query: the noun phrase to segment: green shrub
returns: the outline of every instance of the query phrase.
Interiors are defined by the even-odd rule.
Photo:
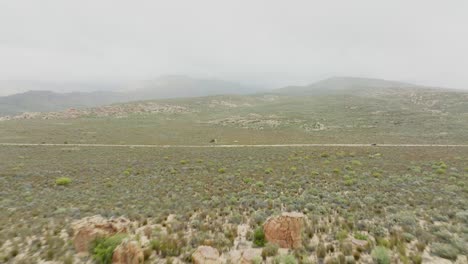
[[[368,238],[367,236],[361,233],[356,233],[355,235],[354,233],[354,237],[359,240],[367,240]]]
[[[440,257],[452,260],[454,260],[456,259],[459,252],[458,251],[456,248],[449,244],[443,243],[433,243],[431,246],[431,252],[436,255]]]
[[[336,238],[337,239],[341,241],[347,238],[348,237],[348,233],[347,230],[343,229],[339,231],[338,231],[335,236]]]
[[[252,263],[253,264],[261,264],[262,262],[262,258],[258,256],[257,256],[253,258]]]
[[[71,255],[66,255],[63,260],[63,263],[66,264],[73,264],[73,256]]]
[[[222,174],[226,172],[226,169],[224,168],[219,168],[218,171],[218,173]]]
[[[373,259],[376,264],[390,264],[390,256],[388,251],[386,248],[379,246],[378,246],[372,250],[372,252],[371,254]]]
[[[283,258],[283,263],[286,264],[296,264],[298,263],[296,259],[293,255],[285,255]]]
[[[456,219],[461,222],[467,224],[468,224],[468,210],[464,210],[466,211],[461,211],[456,213]]]
[[[412,262],[412,263],[417,264],[421,264],[422,262],[422,256],[419,254],[412,254],[410,257],[410,258]]]
[[[254,233],[254,238],[253,242],[255,246],[259,247],[263,247],[265,245],[266,241],[263,229],[264,228],[260,227],[256,229]]]
[[[265,258],[273,256],[277,255],[279,247],[275,244],[267,243],[265,247],[263,249],[261,254],[263,259],[267,259]]]
[[[245,184],[249,184],[253,182],[253,179],[251,178],[244,178],[243,181]]]
[[[117,246],[121,244],[122,240],[126,237],[126,234],[117,234],[111,237],[103,238],[98,238],[94,240],[91,246],[91,254],[94,260],[99,264],[110,264],[112,261],[112,256],[114,251]]]
[[[320,243],[317,248],[316,254],[318,259],[322,259],[325,258],[326,254],[326,249],[324,244],[322,243]]]
[[[63,186],[69,185],[72,181],[70,178],[66,177],[60,177],[55,180],[56,185]]]
[[[344,185],[349,186],[354,185],[356,182],[356,180],[351,178],[345,178]]]
[[[179,256],[181,253],[181,247],[180,243],[177,239],[170,236],[165,235],[154,239],[150,241],[151,247],[151,248],[161,255],[162,257],[171,256]]]
[[[274,263],[277,264],[296,264],[298,263],[296,259],[293,255],[282,255],[284,256],[279,256],[274,259]]]

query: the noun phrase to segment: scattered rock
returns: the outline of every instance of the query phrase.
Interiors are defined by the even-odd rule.
[[[91,116],[100,117],[114,117],[119,118],[128,116],[130,114],[147,114],[170,113],[182,113],[193,112],[185,106],[166,104],[161,104],[153,102],[139,102],[135,103],[117,104],[104,106],[85,109],[76,109],[72,108],[58,112],[47,112],[42,113],[36,112],[31,112],[23,113],[19,115],[0,117],[0,121],[28,119],[42,119],[46,120],[51,119],[74,119]]]
[[[103,237],[112,235],[118,233],[126,233],[128,230],[130,222],[128,219],[121,217],[114,219],[106,219],[98,215],[94,216],[88,217],[78,220],[72,223],[73,234],[73,242],[76,252],[87,252],[89,248],[91,242],[98,237]]]
[[[194,263],[195,264],[219,264],[220,262],[219,256],[220,257],[218,250],[212,247],[208,246],[199,246],[196,251],[192,254],[192,259]]]
[[[289,213],[285,212],[280,216],[275,217],[271,217],[266,221],[264,225],[264,229],[265,237],[268,242],[276,244],[283,248],[297,248],[302,245],[301,234],[303,226],[304,218],[304,214],[296,212]]]
[[[353,245],[358,246],[356,247],[367,248],[368,245],[368,241],[365,240],[361,240],[353,238],[351,241],[352,241]]]
[[[144,262],[144,256],[142,248],[139,245],[136,241],[132,241],[124,240],[114,251],[112,259],[112,263],[115,264],[139,264]]]
[[[241,255],[240,262],[238,263],[243,264],[251,264],[255,263],[255,260],[260,258],[261,260],[261,251],[260,249],[256,249],[250,248],[251,249],[244,250]]]

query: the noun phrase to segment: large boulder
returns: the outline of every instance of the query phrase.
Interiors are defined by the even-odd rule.
[[[102,217],[97,215],[98,216],[87,217],[79,220],[72,223],[73,235],[73,242],[76,252],[87,252],[92,241],[99,237],[105,237],[113,235],[117,233],[127,233],[130,223],[128,219],[122,217],[114,219],[106,219]]]
[[[144,254],[142,249],[139,244],[135,241],[131,241],[125,240],[114,250],[113,254],[112,261],[113,264],[140,264],[144,262]]]
[[[214,248],[209,246],[199,246],[196,250],[192,255],[192,259],[194,263],[195,264],[219,264],[220,262],[220,255],[217,249]]]
[[[304,222],[304,216],[302,213],[294,212],[285,212],[278,216],[274,217],[270,217],[265,223],[263,227],[266,240],[271,243],[275,244],[282,248],[290,248],[294,249],[300,247],[302,244],[301,234]]]

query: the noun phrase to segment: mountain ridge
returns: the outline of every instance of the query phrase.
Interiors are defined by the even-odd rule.
[[[111,91],[101,90],[86,92],[71,92],[61,93],[43,89],[46,83],[42,82],[38,82],[38,86],[42,90],[31,90],[11,95],[0,97],[0,116],[20,114],[26,112],[41,112],[60,111],[69,108],[95,107],[115,103],[136,101],[141,100],[207,96],[221,94],[246,94],[250,92],[255,92],[257,89],[232,82],[213,79],[198,79],[180,75],[168,75],[152,80],[141,81],[124,84],[118,86],[122,91],[115,92]],[[25,82],[26,86],[31,88],[32,82]],[[58,84],[50,84],[55,87]]]
[[[432,91],[439,90],[459,92],[468,92],[463,90],[440,88],[417,85],[409,83],[373,78],[347,77],[333,77],[303,86],[289,86],[277,89],[267,90],[262,90],[232,82],[213,79],[198,79],[180,75],[167,75],[156,79],[136,82],[126,85],[126,91],[115,92],[111,91],[72,92],[60,93],[47,90],[38,90],[0,97],[0,116],[20,114],[26,112],[46,112],[61,111],[70,108],[81,108],[96,107],[110,104],[146,100],[151,100],[175,98],[192,98],[219,95],[277,94],[281,95],[298,96],[345,95],[356,95],[365,97],[404,94],[413,91]]]

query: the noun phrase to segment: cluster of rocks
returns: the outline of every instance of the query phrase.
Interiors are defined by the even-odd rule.
[[[221,100],[211,100],[208,105],[208,107],[212,108],[220,106],[223,107],[231,108],[244,107],[249,107],[253,105],[246,103],[239,104],[236,104],[232,102]]]
[[[275,128],[279,126],[283,123],[278,117],[273,115],[269,116],[263,116],[255,113],[251,113],[246,116],[232,116],[225,118],[220,119],[212,120],[207,123],[211,124],[225,126],[232,126],[244,128],[261,130],[267,127],[270,128]]]
[[[144,263],[145,257],[143,248],[148,245],[149,241],[144,241],[141,239],[135,240],[135,234],[144,237],[144,235],[138,233],[137,224],[122,217],[110,219],[106,219],[100,216],[92,216],[76,221],[72,223],[73,237],[73,244],[76,252],[83,254],[87,254],[92,242],[98,238],[104,238],[112,236],[116,234],[128,234],[127,238],[123,239],[120,245],[117,246],[112,253],[112,264],[137,264]],[[265,238],[269,243],[274,244],[283,250],[302,248],[303,244],[302,237],[305,217],[302,213],[292,212],[285,212],[280,215],[271,217],[266,220],[263,226]],[[192,253],[191,258],[194,264],[219,264],[228,262],[228,260],[234,263],[249,264],[257,263],[261,258],[263,249],[257,248],[243,247],[228,254],[221,254],[216,248],[209,246],[201,245]],[[366,248],[370,245],[368,240],[360,240],[349,236],[343,243],[348,243],[352,246],[353,251],[359,248]],[[429,255],[428,250],[426,250],[423,255],[424,262],[431,263],[451,263],[450,261]],[[337,255],[328,255],[319,261],[326,263],[333,263],[337,260]],[[369,254],[362,254],[360,261],[362,263],[375,263]],[[457,263],[466,263],[466,257],[457,259]],[[316,247],[318,243],[318,238],[314,236],[315,240],[311,241]],[[245,240],[245,232],[240,232],[241,240]],[[145,226],[145,228],[150,228],[150,226]],[[241,230],[246,231],[242,227]]]
[[[140,241],[132,240],[130,234],[135,227],[134,223],[123,217],[108,219],[98,216],[91,216],[73,222],[71,226],[73,231],[73,244],[76,252],[86,254],[89,250],[91,243],[98,238],[104,238],[119,234],[129,234],[128,238],[124,239],[121,244],[116,247],[112,254],[112,263],[117,264],[136,264],[143,263],[144,259],[144,252]],[[275,244],[282,248],[294,249],[302,245],[301,235],[305,216],[300,213],[283,213],[282,215],[269,218],[265,223],[263,227],[266,238],[268,242]],[[212,247],[203,245],[198,247],[191,256],[194,264],[213,264],[224,263],[223,259],[218,250]],[[237,259],[237,263],[247,264],[252,263],[261,256],[261,249],[245,248],[240,253]]]
[[[267,219],[263,226],[265,237],[268,242],[277,245],[281,248],[291,249],[295,249],[302,246],[302,239],[301,235],[304,223],[304,214],[295,212],[291,213],[284,212],[279,216],[271,217]],[[199,246],[196,251],[192,255],[192,259],[195,264],[219,264],[223,262],[217,249],[209,246]],[[255,263],[255,260],[261,257],[261,250],[249,248],[242,251],[240,257],[236,263],[247,264]]]
[[[114,219],[106,219],[100,216],[92,216],[76,221],[72,223],[73,235],[73,244],[76,252],[81,253],[89,252],[88,251],[92,243],[95,239],[108,237],[120,233],[128,233],[132,224],[128,219],[122,217]],[[112,257],[112,263],[117,264],[136,264],[143,263],[144,259],[143,250],[137,241],[132,241],[125,238],[122,243],[114,250]]]
[[[327,129],[324,124],[323,124],[319,122],[316,122],[312,124],[304,124],[300,127],[302,128],[307,132],[320,131],[325,130]]]
[[[162,104],[151,102],[141,102],[143,103],[122,104],[83,109],[79,109],[71,108],[64,111],[43,113],[37,112],[29,112],[14,116],[10,116],[0,117],[0,121],[30,119],[74,119],[84,117],[125,117],[131,114],[143,114],[166,113],[172,114],[175,113],[182,113],[191,112],[188,108],[180,105]]]

